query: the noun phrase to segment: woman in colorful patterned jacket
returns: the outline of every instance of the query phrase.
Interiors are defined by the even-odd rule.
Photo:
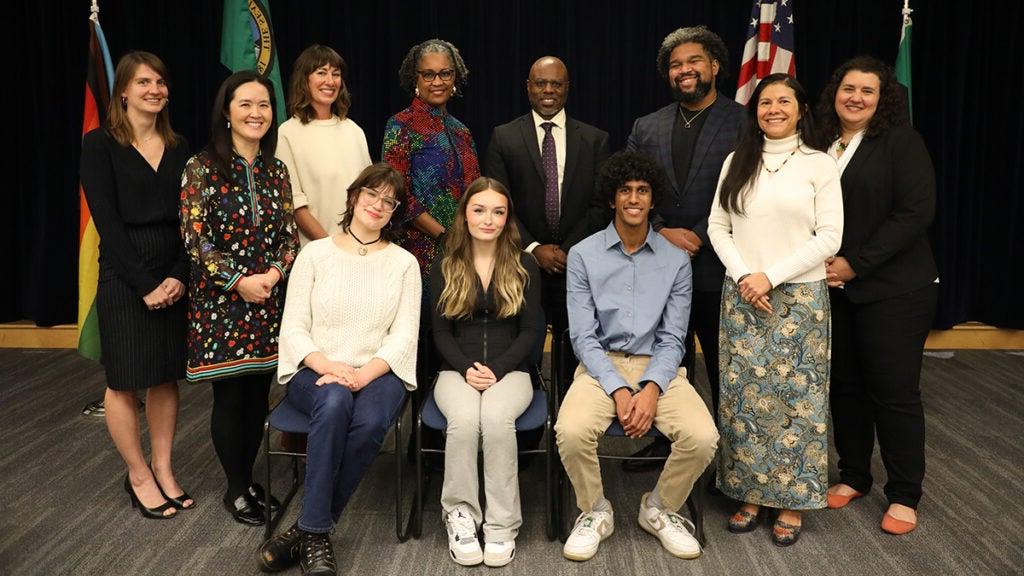
[[[222,501],[236,522],[252,525],[263,524],[262,487],[252,481],[252,468],[259,448],[268,407],[267,396],[278,356],[278,336],[284,299],[284,282],[298,246],[292,211],[292,197],[286,165],[275,157],[277,130],[273,114],[275,104],[272,84],[252,70],[235,73],[220,86],[214,103],[211,139],[204,150],[189,160],[183,176],[181,198],[182,233],[191,261],[187,378],[189,382],[211,381],[215,398],[211,418],[212,439],[229,484]]]

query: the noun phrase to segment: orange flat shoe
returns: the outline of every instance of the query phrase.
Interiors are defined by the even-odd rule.
[[[848,495],[843,495],[827,493],[827,507],[830,509],[839,509],[848,505],[852,500],[864,496],[864,494],[856,491]]]
[[[884,532],[895,535],[903,535],[913,531],[916,527],[916,522],[910,522],[898,519],[886,512],[883,517],[881,524],[881,528]]]

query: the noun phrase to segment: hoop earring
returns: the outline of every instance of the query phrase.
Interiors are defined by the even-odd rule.
[[[417,96],[417,98],[420,94],[420,92],[418,88],[418,87],[415,87],[414,92],[415,96]]]
[[[454,96],[456,95],[457,91],[456,87],[453,84],[452,88],[452,92],[451,95]]]

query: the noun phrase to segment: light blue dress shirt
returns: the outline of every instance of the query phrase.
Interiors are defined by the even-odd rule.
[[[687,331],[691,303],[692,275],[689,256],[650,228],[644,243],[634,254],[627,254],[612,221],[607,228],[584,239],[569,251],[567,263],[567,302],[570,337],[575,354],[608,394],[628,385],[615,369],[606,353],[613,352],[652,356],[651,360],[640,381],[653,381],[664,392],[675,375],[684,355],[683,339]]]

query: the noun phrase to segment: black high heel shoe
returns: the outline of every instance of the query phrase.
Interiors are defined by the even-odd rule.
[[[138,508],[142,516],[149,519],[170,519],[177,515],[177,508],[174,514],[164,515],[164,512],[171,508],[176,508],[169,500],[157,507],[153,508],[146,508],[138,498],[133,489],[130,482],[129,476],[126,474],[124,482],[124,489],[129,494],[132,508]]]
[[[178,510],[189,510],[195,507],[196,503],[194,499],[186,492],[183,491],[181,495],[177,497],[171,497],[165,492],[156,477],[156,473],[152,471],[152,466],[150,466],[151,471],[153,474],[154,479],[162,496]],[[189,500],[193,501],[190,505],[186,506],[184,502]]]

